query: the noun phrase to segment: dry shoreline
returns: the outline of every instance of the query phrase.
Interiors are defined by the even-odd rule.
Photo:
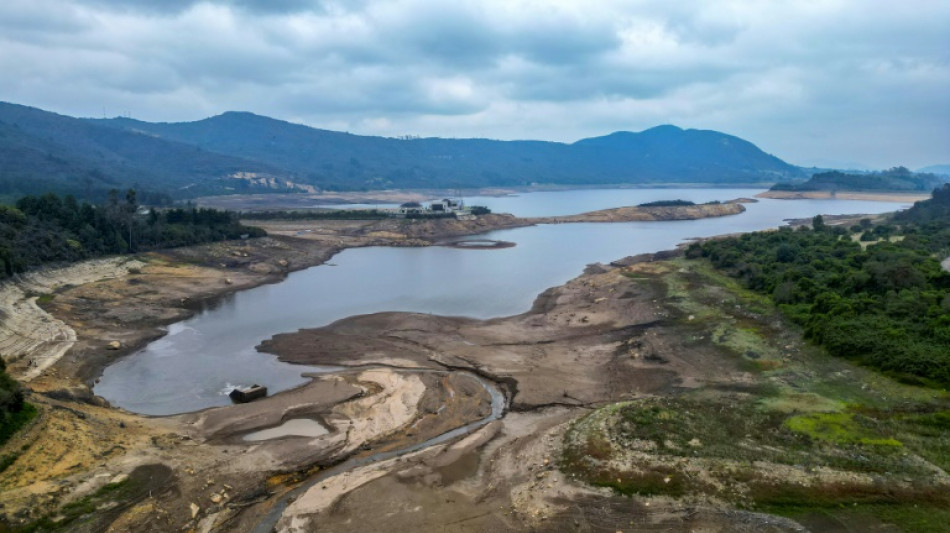
[[[91,273],[91,281],[72,286],[68,278],[46,288],[55,296],[42,308],[75,331],[77,339],[68,351],[28,385],[44,415],[4,449],[28,447],[11,467],[0,475],[0,494],[8,520],[21,524],[95,491],[110,481],[157,464],[171,469],[173,476],[152,487],[152,496],[137,499],[111,524],[115,530],[166,531],[187,526],[217,531],[247,531],[270,502],[308,477],[313,465],[330,465],[347,456],[400,447],[484,416],[487,399],[463,377],[470,371],[509,387],[516,412],[459,442],[434,446],[388,465],[379,475],[361,475],[339,492],[351,502],[374,497],[359,487],[406,482],[443,517],[430,525],[434,530],[476,511],[485,517],[475,522],[500,532],[535,527],[552,502],[537,493],[539,475],[558,477],[550,458],[566,423],[592,405],[647,394],[661,394],[708,379],[743,380],[742,373],[703,354],[678,362],[676,343],[654,327],[665,317],[653,285],[641,285],[631,294],[624,271],[650,258],[642,258],[622,268],[602,266],[539,296],[532,311],[522,315],[476,323],[424,316],[417,335],[404,330],[404,315],[357,317],[344,322],[348,328],[392,331],[373,360],[352,333],[339,332],[333,353],[304,351],[295,355],[285,346],[305,337],[274,337],[283,358],[300,362],[307,357],[331,358],[358,351],[361,359],[346,362],[354,370],[324,378],[253,404],[212,409],[175,417],[145,417],[107,407],[88,389],[106,364],[163,334],[160,327],[190,317],[197,309],[235,291],[282,280],[288,273],[324,262],[345,247],[370,245],[425,246],[449,238],[530,223],[496,214],[469,225],[447,220],[379,227],[392,221],[333,224],[301,235],[287,223],[274,222],[273,237],[144,254],[139,263],[115,264],[110,278]],[[299,417],[317,419],[332,430],[317,440],[289,437],[258,443],[241,442],[238,436]],[[602,502],[604,493],[560,479],[551,482],[563,493]],[[470,503],[436,506],[447,487]],[[304,521],[332,509],[320,504],[295,510]],[[21,375],[31,368],[26,355],[10,367]],[[682,516],[683,508],[669,504],[665,517]],[[731,524],[711,507],[708,521]],[[466,339],[474,345],[447,345],[442,339]],[[623,344],[630,335],[643,335],[637,346]],[[281,530],[295,531],[292,518],[281,522]],[[500,504],[515,514],[489,512]],[[119,350],[107,349],[112,341],[120,342]],[[389,368],[366,369],[381,362]],[[438,379],[429,370],[447,373]]]
[[[777,191],[769,190],[756,195],[757,198],[786,199],[831,199],[877,201],[901,203],[912,203],[930,198],[930,193],[874,192],[870,191]]]

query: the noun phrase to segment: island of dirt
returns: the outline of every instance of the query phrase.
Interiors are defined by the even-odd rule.
[[[51,271],[31,279],[3,302],[32,313],[27,321],[12,322],[6,306],[3,324],[11,371],[26,382],[41,415],[0,450],[14,460],[0,473],[1,531],[42,523],[63,531],[546,531],[803,531],[796,521],[744,510],[716,497],[623,496],[609,488],[590,485],[564,464],[567,441],[583,417],[613,402],[672,397],[693,390],[743,391],[767,381],[760,364],[731,344],[739,336],[736,321],[763,321],[776,331],[767,353],[780,361],[796,361],[804,345],[799,336],[776,316],[736,311],[701,332],[685,306],[689,265],[669,257],[644,255],[611,265],[591,265],[582,276],[540,295],[529,313],[484,321],[393,312],[349,318],[319,329],[278,335],[258,347],[290,362],[340,365],[343,371],[313,376],[308,384],[255,402],[169,417],[145,417],[108,406],[89,389],[105,365],[162,335],[161,327],[184,318],[229,292],[281,280],[290,271],[321,263],[346,245],[423,245],[483,231],[489,223],[439,227],[440,220],[384,227],[371,223],[269,222],[270,237],[194,247],[83,264],[79,271]],[[261,441],[246,441],[246,435],[302,419],[325,429],[312,437],[288,434]],[[727,290],[706,287],[714,299],[734,303]],[[16,324],[50,324],[29,334]],[[523,224],[499,215],[492,224]]]

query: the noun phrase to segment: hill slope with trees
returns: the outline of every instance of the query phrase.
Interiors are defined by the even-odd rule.
[[[125,118],[105,119],[78,119],[20,105],[0,102],[0,196],[14,197],[51,191],[102,202],[111,188],[136,188],[141,199],[149,203],[216,194],[324,189],[331,190],[359,190],[393,188],[467,188],[545,184],[570,185],[651,184],[681,183],[719,185],[766,183],[804,178],[799,169],[763,152],[750,142],[718,132],[663,126],[637,133],[621,132],[568,144],[538,141],[501,141],[485,139],[385,138],[322,130],[248,113],[230,112],[194,122],[174,123],[150,123]]]
[[[263,236],[263,230],[241,225],[235,213],[204,208],[179,208],[160,210],[152,209],[142,213],[138,208],[135,190],[127,191],[124,199],[120,199],[118,191],[113,189],[106,204],[98,205],[78,201],[72,196],[60,197],[51,193],[40,196],[27,196],[17,200],[16,207],[0,206],[0,280],[32,267],[55,262],[70,262],[106,255],[173,247],[236,238],[242,235]]]
[[[191,123],[154,124],[122,118],[95,122],[130,131],[142,131],[165,138],[202,147],[207,150],[273,164],[305,176],[306,182],[334,188],[357,187],[369,188],[463,186],[467,187],[528,185],[533,183],[556,184],[672,183],[703,183],[770,182],[799,174],[797,168],[763,152],[747,141],[714,131],[685,130],[672,126],[660,126],[640,133],[622,132],[569,144],[537,141],[498,141],[485,139],[393,138],[361,136],[306,127],[248,113],[232,112]]]
[[[737,278],[748,288],[769,296],[793,320],[803,326],[808,337],[834,355],[851,359],[903,378],[944,386],[950,385],[950,274],[941,268],[940,260],[950,254],[950,183],[935,190],[931,199],[916,203],[911,209],[897,214],[887,223],[874,227],[867,223],[847,229],[826,226],[820,216],[815,219],[812,230],[804,226],[796,230],[785,227],[778,231],[754,233],[690,246],[688,256],[707,258],[717,267]],[[863,249],[857,238],[872,243]]]

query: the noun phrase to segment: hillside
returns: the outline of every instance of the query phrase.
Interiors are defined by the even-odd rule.
[[[772,191],[882,191],[905,192],[928,192],[948,181],[948,178],[929,173],[915,173],[903,167],[896,167],[885,171],[865,173],[850,173],[838,171],[832,171],[817,173],[805,182],[799,183],[781,182],[772,187]]]
[[[164,196],[182,197],[233,192],[237,181],[226,176],[239,172],[272,174],[278,176],[289,175],[286,171],[262,163],[206,151],[198,147],[141,133],[102,127],[86,121],[33,108],[0,102],[0,195],[38,194],[50,191],[93,199],[104,199],[109,188],[136,188],[140,193],[140,198],[150,203]]]
[[[516,186],[534,184],[691,183],[769,182],[798,175],[798,169],[761,151],[749,142],[717,132],[662,126],[639,133],[621,132],[568,144],[538,141],[497,141],[485,139],[452,139],[430,138],[399,139],[356,135],[310,128],[248,113],[232,112],[195,122],[156,124],[124,119],[99,120],[94,122],[129,131],[140,131],[222,153],[272,164],[304,175],[308,183],[331,188],[352,188]]]
[[[770,182],[803,178],[799,169],[765,153],[747,141],[714,131],[684,130],[674,126],[661,126],[638,133],[619,132],[570,144],[539,141],[498,141],[485,139],[385,138],[316,129],[249,113],[231,112],[190,123],[151,123],[127,119],[78,119],[14,104],[0,103],[0,195],[15,196],[52,191],[99,199],[111,188],[136,187],[146,200],[152,192],[179,198],[245,192],[426,188],[514,186],[537,184],[582,185],[683,183],[721,185]]]

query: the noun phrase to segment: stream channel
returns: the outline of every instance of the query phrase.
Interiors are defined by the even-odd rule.
[[[515,242],[515,247],[489,250],[442,247],[406,248],[379,247],[347,249],[333,257],[330,263],[291,273],[284,281],[231,294],[189,319],[169,326],[167,335],[106,368],[94,391],[116,406],[145,415],[168,415],[230,404],[227,394],[235,385],[265,384],[272,394],[307,382],[302,373],[333,371],[328,368],[295,365],[278,361],[273,355],[257,352],[255,346],[276,333],[319,327],[350,316],[387,311],[407,311],[484,319],[526,312],[537,295],[580,274],[587,264],[671,248],[687,239],[778,227],[785,219],[811,217],[818,214],[875,214],[907,207],[898,203],[838,200],[763,200],[745,205],[748,211],[738,215],[689,221],[554,224],[497,231],[470,237]],[[663,199],[685,199],[697,202],[755,196],[759,189],[603,189],[593,190],[528,193],[513,197],[468,199],[470,204],[486,205],[497,212],[511,212],[520,216],[564,215]]]

